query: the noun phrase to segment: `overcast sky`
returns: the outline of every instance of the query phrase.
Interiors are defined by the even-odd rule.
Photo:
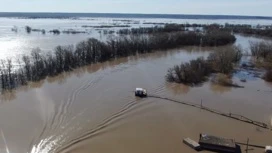
[[[143,13],[166,14],[204,14],[227,15],[247,15],[268,16],[272,16],[272,0],[0,0],[0,12],[73,12],[108,13]]]

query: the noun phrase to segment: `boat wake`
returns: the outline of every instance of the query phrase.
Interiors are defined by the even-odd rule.
[[[126,70],[131,66],[124,65],[120,65],[112,69],[109,69],[109,71],[105,70],[98,72],[92,78],[82,82],[80,86],[73,91],[68,97],[67,100],[63,100],[59,106],[60,107],[55,107],[51,120],[47,118],[44,122],[45,122],[44,126],[41,132],[37,138],[33,139],[29,149],[29,153],[43,153],[56,152],[57,148],[64,145],[68,147],[78,142],[80,142],[93,136],[96,135],[106,128],[111,124],[116,121],[123,115],[131,109],[136,104],[135,101],[131,101],[124,105],[121,110],[116,113],[105,119],[98,125],[94,128],[86,132],[78,137],[69,140],[69,133],[77,131],[80,132],[81,128],[75,129],[76,126],[72,126],[74,121],[84,114],[89,108],[86,108],[75,115],[71,116],[70,112],[73,105],[76,101],[77,97],[81,94],[81,92],[85,91],[90,88],[94,88],[102,79],[114,73],[120,72]]]

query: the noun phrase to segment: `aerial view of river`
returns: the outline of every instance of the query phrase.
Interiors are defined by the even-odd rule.
[[[182,144],[182,139],[188,137],[198,140],[199,133],[208,133],[234,139],[238,142],[245,142],[249,138],[251,144],[266,145],[271,144],[272,132],[256,126],[221,116],[196,108],[160,99],[148,98],[141,99],[134,96],[135,87],[145,88],[149,94],[157,95],[188,102],[200,104],[223,112],[243,115],[271,126],[272,118],[272,84],[266,82],[260,78],[252,78],[246,74],[240,74],[234,75],[233,80],[245,88],[224,87],[207,82],[195,87],[180,84],[165,82],[165,76],[168,68],[180,63],[187,62],[198,57],[207,57],[210,52],[224,49],[230,46],[212,47],[205,47],[191,46],[145,54],[119,58],[109,61],[79,68],[70,72],[66,72],[54,77],[48,77],[41,81],[31,83],[27,86],[22,86],[0,96],[0,152],[21,153],[53,153],[57,152],[74,153],[103,153],[107,152],[116,153],[137,153],[141,152],[150,153],[176,153],[185,152],[190,153],[194,151]],[[32,49],[40,48],[43,53],[52,52],[57,45],[74,45],[83,40],[94,37],[105,42],[108,37],[117,36],[116,30],[126,28],[151,27],[158,23],[187,23],[210,24],[215,23],[222,24],[229,23],[233,24],[272,25],[272,20],[223,19],[219,20],[207,19],[164,19],[142,18],[98,18],[52,19],[0,18],[0,59],[16,58],[26,54],[30,54]],[[249,51],[249,41],[272,41],[267,38],[240,35],[236,34],[236,45],[240,45],[245,51]],[[71,34],[63,33],[56,35],[48,31],[55,29],[62,31],[71,30],[84,31],[84,33]],[[33,31],[28,34],[25,29],[25,25],[35,29],[45,29],[45,34]],[[263,151],[255,148],[251,153],[258,153]],[[241,77],[247,77],[246,83],[240,81]],[[98,27],[117,25],[120,27]],[[115,31],[110,34],[104,30]]]

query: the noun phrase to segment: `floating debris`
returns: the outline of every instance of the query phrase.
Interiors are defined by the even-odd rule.
[[[196,150],[199,151],[201,150],[200,144],[193,140],[189,138],[185,138],[187,139],[183,139],[183,143]]]

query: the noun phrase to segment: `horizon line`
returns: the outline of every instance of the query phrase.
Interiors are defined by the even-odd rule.
[[[118,13],[103,12],[15,12],[9,11],[11,12],[0,12],[1,13],[32,13],[41,13],[58,14],[56,13],[63,14],[114,14],[119,15],[117,14],[128,15],[176,15],[176,16],[180,15],[197,16],[223,16],[228,17],[226,16],[233,17],[231,16],[238,17],[259,17],[268,18],[272,18],[272,16],[255,15],[236,15],[238,14],[233,15],[229,15],[225,14],[226,15],[214,14],[185,14],[169,13],[138,13],[126,13],[122,12]]]

